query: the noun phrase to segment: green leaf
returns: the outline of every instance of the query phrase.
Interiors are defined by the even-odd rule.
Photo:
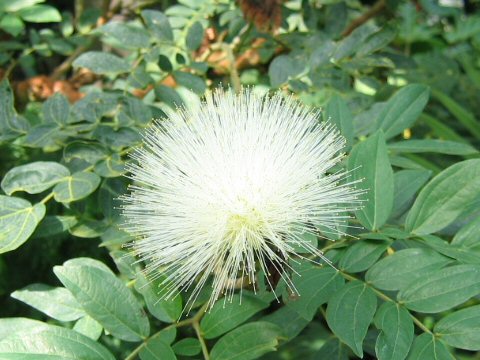
[[[40,321],[34,320],[28,318],[16,317],[10,317],[8,318],[0,318],[0,339],[4,339],[10,336],[17,334],[23,334],[34,333],[48,328],[50,326],[48,324]]]
[[[455,360],[455,357],[450,353],[446,347],[442,342],[437,340],[432,334],[425,333],[417,337],[416,337],[413,343],[412,348],[408,357],[407,360],[424,360],[428,359],[435,360]]]
[[[136,68],[129,74],[127,81],[129,85],[135,88],[141,88],[143,89],[149,85],[154,83],[153,79],[147,71],[141,66],[140,66]]]
[[[421,277],[412,282],[405,288],[400,291],[398,295],[398,300],[405,304],[406,307],[412,310],[425,313],[436,313],[447,310],[453,307],[463,303],[474,296],[480,294],[480,266],[474,265],[457,265],[422,273]]]
[[[118,225],[115,225],[108,227],[103,234],[101,234],[102,243],[99,245],[100,247],[111,246],[122,245],[135,239],[128,233],[122,230],[118,229]]]
[[[202,25],[199,21],[195,21],[192,25],[188,30],[185,41],[186,41],[186,45],[189,50],[193,51],[197,50],[200,46],[203,40],[204,36],[204,30]]]
[[[290,244],[292,248],[295,253],[300,254],[306,253],[310,254],[312,252],[310,251],[311,247],[310,246],[317,248],[318,244],[318,239],[317,235],[306,231],[298,235],[297,241]]]
[[[9,121],[15,115],[14,100],[13,92],[9,83],[8,79],[4,78],[0,83],[0,129],[7,127]]]
[[[374,265],[367,271],[366,276],[367,282],[371,283],[377,288],[385,290],[401,290],[408,286],[408,284],[417,279],[419,279],[426,273],[440,269],[448,264],[450,260],[434,251],[426,248],[412,248],[398,251],[391,255],[384,258]]]
[[[62,21],[59,27],[62,35],[66,38],[70,37],[73,34],[74,30],[73,17],[71,13],[69,12],[63,12],[62,17]]]
[[[368,328],[374,316],[377,304],[377,300],[375,294],[365,283],[358,281],[352,281],[346,285],[339,291],[335,293],[328,303],[326,318],[328,324],[333,333],[352,349],[357,356],[363,357],[363,341],[367,333]]]
[[[141,141],[141,136],[139,131],[132,127],[122,127],[118,129],[114,129],[109,126],[99,126],[94,132],[94,138],[97,139],[104,144],[110,147],[119,148],[136,145]],[[119,161],[117,156],[111,157]]]
[[[145,346],[142,349],[139,354],[141,360],[176,360],[176,357],[171,347],[162,339],[153,337],[153,338],[147,341]]]
[[[446,140],[450,140],[456,142],[461,142],[465,143],[469,142],[450,127],[452,126],[426,113],[421,113],[420,118],[421,122],[426,124],[432,131],[434,135],[441,138]]]
[[[227,302],[223,300],[217,301],[211,310],[205,314],[201,321],[201,328],[206,339],[211,339],[219,336],[238,326],[247,320],[259,311],[268,307],[269,303],[261,299],[257,296],[246,291],[243,291],[242,295],[236,294],[232,297],[232,301]]]
[[[329,301],[332,295],[338,291],[344,284],[344,279],[337,270],[329,266],[321,267],[314,266],[310,264],[306,264],[293,275],[292,280],[300,296],[296,296],[292,299],[289,297],[284,300],[287,306],[293,309],[305,318],[311,321],[318,310],[319,306]]]
[[[84,67],[90,70],[96,74],[117,74],[129,72],[131,69],[130,65],[123,59],[115,55],[109,53],[96,51],[91,51],[81,54],[73,63],[73,67]]]
[[[297,75],[303,71],[303,67],[298,60],[288,55],[280,55],[273,59],[269,66],[268,74],[270,78],[270,83],[272,87],[278,87]]]
[[[401,170],[394,173],[394,203],[392,213],[392,217],[395,218],[401,216],[410,207],[417,192],[428,180],[433,172],[426,170]]]
[[[381,29],[377,32],[368,37],[365,42],[362,42],[360,47],[356,53],[356,57],[362,57],[373,53],[384,48],[388,44],[395,39],[397,32],[394,28],[389,26],[385,26],[385,27]]]
[[[470,264],[480,264],[480,252],[477,250],[462,246],[454,245],[440,238],[433,235],[425,235],[421,237],[421,238],[425,244],[440,253],[444,255],[457,260],[461,263]]]
[[[17,249],[21,245],[28,239],[44,216],[46,209],[44,205],[40,203],[33,206],[26,200],[19,198],[0,195],[0,228],[2,231],[0,234],[0,254]]]
[[[94,164],[98,161],[107,157],[106,150],[104,147],[99,144],[94,142],[78,141],[73,141],[64,148],[63,157],[66,162],[69,162],[75,159],[80,159],[89,163],[90,164]]]
[[[266,321],[276,325],[282,329],[282,337],[287,340],[293,339],[299,335],[307,326],[311,322],[301,315],[295,310],[287,306],[285,306],[261,318],[262,321]]]
[[[117,154],[113,154],[105,159],[95,164],[94,169],[95,173],[103,177],[110,178],[118,177],[122,175],[126,172],[125,163]]]
[[[0,358],[5,359],[22,359],[27,360],[52,359],[91,360],[115,360],[114,356],[103,346],[89,338],[69,329],[56,326],[50,325],[45,329],[34,333],[28,334],[28,342],[24,334],[15,334],[0,341]]]
[[[153,118],[152,110],[149,106],[140,100],[135,98],[130,97],[126,97],[122,99],[122,106],[123,112],[121,112],[127,119],[127,121],[132,121],[127,125],[134,124],[147,125]]]
[[[122,22],[110,22],[98,29],[98,31],[115,39],[118,44],[125,48],[133,49],[148,48],[150,45],[150,40],[148,34],[145,29],[134,26],[129,25]]]
[[[454,28],[447,31],[443,35],[449,43],[454,43],[466,40],[480,32],[480,18],[477,16],[470,16],[466,17],[458,16],[456,19],[456,23]]]
[[[8,171],[4,177],[0,185],[4,192],[9,195],[17,191],[24,191],[31,194],[36,194],[46,190],[62,180],[64,178],[70,175],[69,170],[64,166],[55,162],[47,162],[39,161],[24,165],[18,166]]]
[[[392,241],[366,240],[362,240],[357,242],[348,248],[339,263],[340,269],[350,273],[354,273],[364,271],[371,267],[386,250],[390,245]]]
[[[148,336],[150,326],[147,318],[139,302],[128,288],[102,263],[93,259],[77,258],[65,262],[63,266],[54,266],[54,272],[67,289],[69,289],[88,315],[95,319],[109,332],[120,339],[127,341],[140,341]]]
[[[266,322],[259,322],[245,324],[223,336],[214,346],[211,352],[211,360],[248,360],[255,359],[268,352],[276,351],[278,344],[278,339],[282,337],[282,330],[276,325]]]
[[[337,47],[333,55],[332,60],[336,62],[350,56],[356,52],[358,48],[365,44],[366,39],[377,32],[378,28],[374,27],[369,24],[364,24],[357,28],[348,36],[344,38],[339,42]]]
[[[176,339],[177,331],[175,327],[165,327],[163,330],[159,331],[157,336],[154,337],[157,338],[165,343],[169,345],[171,345],[174,341]]]
[[[121,212],[118,208],[119,202],[118,198],[127,191],[127,182],[122,178],[118,178],[116,179],[107,179],[103,181],[98,194],[98,204],[104,216],[112,220],[119,217]],[[118,228],[118,224],[112,223],[113,227],[116,231],[118,236],[120,231]]]
[[[1,29],[15,37],[22,33],[22,32],[25,28],[25,24],[24,23],[19,17],[14,15],[15,14],[9,14],[5,16],[3,16],[0,20],[0,29]]]
[[[174,39],[172,30],[168,19],[162,12],[154,10],[142,10],[141,14],[146,24],[148,29],[155,38],[160,41],[165,41],[170,42]]]
[[[36,238],[43,238],[52,236],[60,234],[68,230],[72,227],[78,223],[76,216],[68,216],[54,215],[52,216],[46,216],[40,223],[35,230],[33,237]]]
[[[28,122],[21,120],[22,118],[17,116],[14,106],[14,96],[7,77],[0,82],[0,141],[15,138],[21,134],[25,133],[29,126]]]
[[[203,95],[206,89],[205,80],[198,76],[194,75],[190,73],[179,71],[175,71],[173,74],[175,78],[179,85],[183,86],[199,95]]]
[[[59,143],[65,140],[68,136],[68,134],[61,130],[57,123],[47,123],[45,124],[40,124],[33,127],[28,131],[23,141],[23,145],[35,148],[44,148],[50,151],[55,151],[61,147]]]
[[[68,101],[65,96],[58,92],[52,96],[47,99],[43,104],[42,110],[44,118],[46,122],[52,122],[56,123],[61,126],[67,124],[69,116],[70,107]]]
[[[158,319],[164,322],[172,323],[178,320],[182,312],[182,297],[179,295],[171,299],[161,299],[162,293],[161,284],[165,277],[158,278],[152,281],[147,280],[141,272],[138,272],[136,277],[135,288],[139,293],[143,295],[145,302],[150,313]]]
[[[47,5],[32,5],[34,6],[27,7],[20,10],[17,13],[24,21],[38,23],[61,22],[62,18],[59,12],[55,7]]]
[[[353,116],[347,104],[344,99],[337,95],[334,95],[327,104],[323,113],[325,120],[332,122],[346,139],[349,146],[353,145],[354,131],[353,120]]]
[[[441,230],[453,222],[462,212],[476,201],[480,194],[480,159],[473,159],[457,163],[444,170],[430,181],[421,191],[407,217],[406,222],[406,230],[419,235],[429,234]]]
[[[186,356],[194,356],[200,353],[201,349],[201,346],[199,340],[195,338],[185,338],[174,344],[172,348],[176,354]]]
[[[474,248],[480,246],[480,240],[478,236],[480,233],[480,217],[477,218],[461,228],[455,235],[451,243],[453,245],[457,246],[461,246],[465,248]]]
[[[51,317],[60,321],[71,321],[76,320],[85,315],[85,313],[72,295],[67,289],[59,287],[53,287],[43,284],[31,284],[24,288],[16,291],[11,294],[12,297],[29,305]]]
[[[410,158],[394,155],[390,155],[389,158],[392,165],[393,166],[404,169],[423,170],[425,170],[425,168],[417,162],[411,159],[411,155]]]
[[[474,351],[480,351],[480,305],[469,307],[450,314],[440,320],[434,327],[435,336],[439,338],[446,343],[451,346],[462,349]]]
[[[422,140],[408,140],[389,144],[388,146],[389,150],[398,152],[419,153],[429,152],[453,155],[470,155],[478,153],[479,151],[469,144],[449,141],[430,139],[424,139]]]
[[[334,337],[325,342],[325,343],[318,351],[314,353],[313,359],[324,359],[347,360],[349,359],[348,355],[349,351],[342,343],[338,338]]]
[[[94,173],[86,172],[79,172],[65,178],[57,184],[55,186],[53,190],[54,197],[57,202],[68,203],[82,199],[94,192],[100,183],[100,177]]]
[[[76,121],[82,121],[84,120],[91,123],[99,122],[103,116],[110,116],[118,110],[119,95],[110,93],[100,92],[91,92],[75,103],[72,107],[72,112],[75,116]],[[86,127],[90,129],[87,123]]]
[[[363,208],[357,211],[356,214],[362,225],[371,230],[379,229],[388,219],[392,210],[394,190],[393,173],[389,160],[384,135],[379,131],[363,142],[358,143],[351,151],[348,162],[348,167],[352,172],[352,180],[359,180],[364,179],[356,188],[365,189],[366,194],[361,197],[365,200]]]
[[[402,360],[406,358],[412,343],[414,336],[414,326],[413,321],[407,310],[394,302],[385,302],[378,310],[375,316],[375,325],[381,331],[377,339],[375,350],[379,360]]]
[[[156,97],[167,104],[169,106],[173,109],[175,109],[179,106],[185,105],[183,100],[177,92],[173,89],[167,86],[163,85],[157,85],[154,90],[155,92]]]
[[[141,271],[141,268],[137,262],[133,252],[131,252],[119,249],[114,250],[110,251],[110,255],[120,273],[125,276],[129,279],[135,279],[137,272]]]
[[[75,26],[80,34],[81,35],[86,35],[91,33],[92,29],[96,28],[102,15],[102,9],[94,6],[89,7],[85,8],[75,22],[76,22]]]
[[[7,2],[7,1],[0,3],[0,11],[11,12],[15,12],[24,8],[30,7],[35,4],[45,2],[45,0],[11,0]]]
[[[88,219],[80,219],[78,223],[69,229],[69,233],[77,237],[84,238],[93,238],[101,236],[107,229],[108,225],[105,221],[101,221]]]
[[[432,90],[432,95],[449,110],[466,129],[478,139],[480,139],[480,123],[470,111],[465,109],[465,107],[459,104],[453,99],[444,93],[436,89]]]
[[[96,341],[102,335],[103,327],[98,322],[86,314],[85,316],[79,319],[75,324],[73,328],[77,332],[90,338]]]
[[[383,130],[385,134],[385,138],[389,139],[399,134],[405,129],[411,127],[420,115],[427,103],[429,98],[429,89],[427,86],[418,84],[410,84],[397,91],[388,101],[376,120],[377,128]]]

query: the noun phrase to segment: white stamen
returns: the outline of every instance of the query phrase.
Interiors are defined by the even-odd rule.
[[[293,246],[298,245],[315,255],[325,259],[322,253],[310,244],[303,241],[300,235],[317,227],[336,234],[338,225],[348,220],[348,213],[359,206],[358,194],[362,193],[346,182],[347,172],[326,173],[342,159],[345,140],[329,123],[319,123],[319,114],[278,93],[272,97],[260,97],[245,88],[240,94],[219,90],[207,96],[204,104],[195,111],[180,109],[169,114],[169,118],[152,126],[144,137],[144,146],[131,155],[136,162],[129,166],[133,183],[130,194],[125,196],[124,214],[126,218],[126,229],[140,238],[132,246],[142,260],[147,263],[146,271],[153,277],[165,275],[163,294],[166,299],[193,286],[193,291],[189,300],[191,305],[211,275],[212,279],[211,306],[222,294],[231,299],[238,277],[247,276],[249,281],[240,281],[257,287],[255,276],[258,269],[268,274],[267,263],[271,264],[294,292],[294,286],[284,269],[289,268],[288,259],[296,254]]]

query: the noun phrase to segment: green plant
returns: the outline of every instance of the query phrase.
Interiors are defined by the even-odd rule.
[[[0,198],[0,306],[0,359],[35,359],[47,354],[76,359],[169,359],[180,358],[241,359],[314,359],[374,357],[381,359],[476,359],[480,350],[478,328],[480,285],[480,158],[480,102],[480,16],[428,0],[416,2],[380,0],[371,6],[362,1],[269,1],[259,8],[257,2],[220,0],[144,2],[75,1],[76,7],[55,2],[16,0],[0,4],[0,74],[0,170],[2,194]],[[318,266],[307,261],[293,262],[293,281],[301,296],[294,296],[281,281],[277,288],[279,303],[266,288],[256,295],[245,289],[239,306],[240,295],[235,293],[232,304],[220,301],[205,313],[210,292],[207,286],[198,296],[189,315],[182,311],[188,292],[170,301],[160,300],[159,279],[150,283],[141,272],[143,266],[123,245],[135,239],[120,228],[119,196],[126,193],[130,180],[124,176],[129,153],[141,143],[141,134],[154,118],[159,119],[178,105],[196,107],[207,90],[220,84],[247,85],[262,93],[280,89],[310,106],[323,107],[323,118],[334,123],[346,139],[347,158],[337,168],[351,170],[352,180],[363,179],[360,188],[365,190],[365,205],[345,227],[338,230],[345,235],[330,234],[319,228],[319,238],[311,239],[336,267]]]

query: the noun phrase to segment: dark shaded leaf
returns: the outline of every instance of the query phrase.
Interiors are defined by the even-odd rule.
[[[375,294],[365,283],[358,281],[352,281],[346,285],[339,291],[335,293],[328,303],[326,318],[329,326],[333,333],[352,349],[357,356],[363,357],[363,341],[367,333],[368,328],[376,311],[377,301]]]
[[[362,225],[371,230],[379,229],[388,219],[392,210],[394,190],[393,173],[389,160],[384,135],[380,130],[366,140],[355,145],[350,154],[348,162],[348,167],[352,172],[352,176],[353,180],[364,180],[356,186],[366,190],[366,194],[362,196],[365,201],[362,209],[357,211],[356,214]]]
[[[232,302],[226,302],[222,300],[217,301],[213,307],[202,319],[200,325],[206,339],[209,339],[217,337],[240,325],[256,313],[265,308],[270,304],[257,296],[246,291],[243,291],[240,298],[240,294],[235,294],[232,298]]]
[[[223,336],[214,346],[211,352],[211,360],[248,360],[255,359],[266,353],[277,350],[278,340],[282,335],[282,331],[278,326],[271,323],[259,321],[245,324]]]

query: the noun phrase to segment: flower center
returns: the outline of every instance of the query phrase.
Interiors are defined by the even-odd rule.
[[[254,206],[249,206],[245,203],[236,211],[231,213],[227,220],[226,229],[226,240],[232,243],[236,243],[238,241],[247,241],[252,246],[259,246],[258,239],[262,237],[264,222],[260,213]]]

